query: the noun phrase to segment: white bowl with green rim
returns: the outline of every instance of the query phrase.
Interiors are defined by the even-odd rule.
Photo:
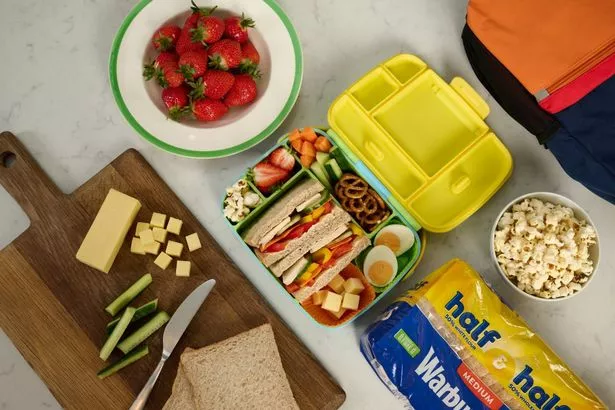
[[[215,158],[233,155],[248,149],[262,141],[278,128],[290,112],[298,97],[303,75],[303,58],[298,36],[290,20],[274,0],[251,1],[243,0],[196,1],[200,7],[219,6],[215,14],[222,17],[245,14],[255,20],[257,26],[250,31],[250,39],[261,55],[260,68],[263,76],[257,81],[258,97],[252,104],[244,107],[235,107],[220,121],[205,123],[190,120],[179,123],[168,119],[160,95],[161,91],[155,83],[144,81],[142,75],[143,63],[153,61],[155,53],[150,41],[153,34],[162,25],[170,23],[181,26],[190,13],[190,0],[141,0],[131,11],[123,22],[113,42],[109,67],[111,88],[121,113],[140,136],[157,147],[177,155],[196,158]]]

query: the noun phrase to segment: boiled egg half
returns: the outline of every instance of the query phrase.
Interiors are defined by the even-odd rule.
[[[411,229],[403,225],[397,224],[393,224],[382,228],[375,238],[374,243],[376,245],[383,245],[391,249],[396,256],[400,256],[411,248],[416,240]]]
[[[395,255],[391,249],[383,245],[373,247],[368,253],[363,264],[363,271],[366,277],[371,284],[377,287],[383,287],[389,284],[393,280],[397,273],[398,267],[398,263]]]

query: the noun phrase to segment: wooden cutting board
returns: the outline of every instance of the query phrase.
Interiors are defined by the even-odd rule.
[[[150,355],[113,376],[101,381],[95,375],[104,365],[97,355],[105,337],[105,325],[111,319],[103,308],[145,272],[153,274],[154,282],[133,304],[137,305],[157,297],[160,307],[171,314],[191,291],[207,279],[214,278],[218,283],[190,326],[164,370],[149,400],[148,408],[160,409],[170,394],[177,369],[179,354],[187,346],[198,348],[227,338],[269,321],[273,326],[279,350],[294,396],[302,409],[337,409],[345,399],[345,393],[275,313],[196,219],[137,151],[129,149],[71,195],[64,195],[44,173],[13,134],[0,133],[0,182],[26,212],[31,223],[28,229],[0,253],[0,326],[47,385],[60,404],[67,409],[127,409],[153,370],[161,355],[162,331],[148,340]],[[135,255],[129,252],[129,240],[125,242],[110,273],[104,274],[77,262],[75,254],[102,202],[111,187],[141,200],[143,206],[136,221],[148,221],[155,210],[184,220],[183,234],[197,232],[203,245],[202,249],[193,253],[184,252],[184,258],[193,261],[191,278],[177,278],[174,273],[174,265],[164,272],[152,263],[155,257]],[[14,156],[12,167],[7,159]]]

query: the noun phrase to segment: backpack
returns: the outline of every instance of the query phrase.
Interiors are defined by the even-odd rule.
[[[607,201],[615,203],[615,0],[515,0],[469,0],[467,19],[462,35],[463,44],[470,63],[478,78],[504,110],[536,137],[541,144],[551,151],[567,174]]]

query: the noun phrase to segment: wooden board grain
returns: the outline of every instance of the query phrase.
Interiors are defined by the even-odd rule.
[[[105,326],[110,318],[103,308],[117,295],[146,272],[153,274],[154,282],[136,301],[135,306],[157,297],[161,308],[171,313],[195,287],[207,279],[214,278],[218,283],[177,347],[178,352],[189,346],[198,348],[227,338],[269,321],[273,326],[282,361],[296,399],[302,409],[337,409],[345,399],[345,393],[267,304],[212,238],[137,151],[128,150],[72,194],[64,195],[44,173],[13,134],[0,133],[0,158],[10,153],[15,154],[15,162],[8,168],[0,164],[0,182],[22,207],[30,219],[30,227],[0,253],[0,325],[65,409],[127,409],[161,357],[161,332],[149,339],[150,355],[118,374],[103,381],[97,380],[96,373],[103,365],[97,355],[105,337]],[[184,220],[183,235],[195,232],[199,234],[204,248],[194,253],[184,252],[183,259],[192,260],[191,278],[177,278],[171,268],[164,272],[153,264],[154,257],[130,254],[128,239],[124,244],[110,273],[104,274],[80,263],[73,257],[110,187],[140,199],[143,205],[136,221],[147,221],[155,210]],[[160,409],[169,396],[177,368],[179,354],[174,354],[167,364],[149,401],[148,409]]]

